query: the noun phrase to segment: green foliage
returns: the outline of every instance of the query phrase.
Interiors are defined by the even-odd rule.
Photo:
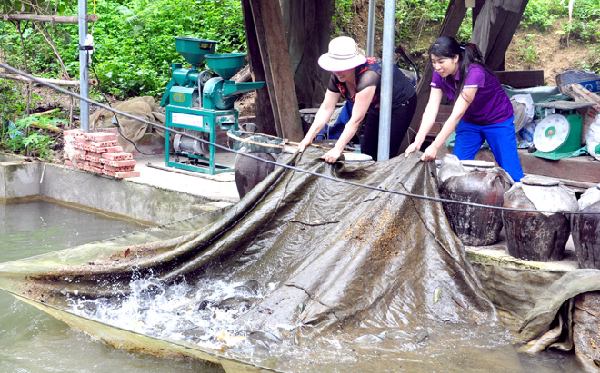
[[[530,0],[526,7],[521,21],[520,26],[526,29],[545,31],[552,25],[558,16],[565,16],[565,8],[556,0]]]
[[[520,43],[519,51],[521,54],[518,58],[526,63],[532,64],[536,62],[538,58],[538,55],[536,51],[536,45],[534,41],[535,37],[535,34],[527,34],[525,39],[521,40]]]
[[[26,105],[22,93],[18,91],[15,84],[12,84],[7,80],[0,79],[0,128],[10,120],[14,119],[15,117],[24,113]]]
[[[246,48],[244,24],[240,0],[98,0],[88,6],[88,12],[99,14],[99,22],[89,26],[94,37],[95,47],[91,76],[97,73],[103,91],[111,93],[121,98],[138,95],[159,95],[163,93],[171,73],[170,63],[186,61],[175,51],[174,41],[176,36],[203,38],[218,41],[216,53],[244,52]],[[33,29],[30,24],[21,23],[26,46],[28,66],[31,72],[39,76],[58,77],[61,71],[57,58],[41,34]],[[47,30],[51,35],[71,77],[79,76],[78,25],[49,25]],[[24,68],[19,36],[13,24],[0,21],[0,43],[6,52],[9,64]],[[49,5],[56,8],[59,15],[77,15],[77,2],[72,0],[52,0]]]
[[[339,35],[345,33],[345,25],[351,24],[352,20],[356,13],[355,13],[352,0],[335,0],[335,10],[332,19],[332,23],[334,31],[334,35]]]
[[[62,121],[52,118],[47,118],[43,116],[38,116],[32,115],[24,118],[15,120],[13,124],[11,121],[5,134],[2,135],[3,140],[1,144],[5,147],[17,153],[23,153],[28,146],[32,154],[44,159],[49,159],[51,152],[51,147],[55,142],[53,138],[43,133],[43,130],[39,130],[32,126],[35,122],[40,126],[50,125],[55,126]]]
[[[430,35],[437,32],[444,19],[448,1],[430,0],[413,0],[398,3],[396,9],[396,39],[405,44],[415,40],[421,35]]]
[[[160,96],[171,77],[171,62],[187,63],[175,50],[174,37],[181,36],[209,39],[218,41],[216,53],[245,52],[245,33],[240,0],[88,0],[88,11],[99,15],[99,21],[89,26],[95,40],[91,77],[97,74],[103,91],[121,98],[143,95]],[[408,0],[396,2],[396,41],[411,53],[425,50],[438,33],[450,0]],[[54,53],[42,35],[34,29],[32,22],[21,22],[28,67],[33,74],[55,78],[61,76],[61,68]],[[588,43],[591,47],[600,40],[600,0],[575,0],[572,23],[563,25],[563,33],[571,39]],[[558,17],[567,17],[567,0],[529,0],[521,22],[522,27],[534,32],[547,30]],[[78,25],[45,24],[46,30],[54,42],[70,76],[74,78],[79,75]],[[0,2],[0,12],[9,13],[22,10],[31,11],[31,3],[49,14],[77,15],[77,0],[6,0]],[[20,68],[24,68],[20,37],[13,22],[0,21],[0,43],[6,62]],[[354,21],[357,7],[352,0],[335,0],[335,11],[332,21],[332,32],[352,35],[353,30],[348,27]],[[469,40],[472,32],[472,10],[468,10],[464,21],[457,35],[458,40]],[[530,61],[536,57],[533,39],[521,46],[524,59]],[[377,32],[381,32],[381,19],[377,19]],[[380,10],[384,0],[378,0],[376,7]],[[97,94],[92,86],[92,95]]]
[[[95,69],[104,91],[109,92],[119,97],[138,95],[149,95],[156,96],[162,94],[170,78],[171,71],[170,64],[176,62],[185,63],[184,59],[175,50],[174,41],[176,36],[203,38],[218,41],[216,53],[244,52],[245,48],[245,33],[240,1],[231,0],[131,0],[113,8],[114,3],[105,2],[99,3],[97,12],[102,15],[103,22],[98,22],[94,27],[94,36],[96,47],[94,55]]]

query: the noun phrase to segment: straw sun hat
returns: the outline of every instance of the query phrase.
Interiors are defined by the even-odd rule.
[[[328,52],[320,56],[318,63],[324,70],[331,71],[343,71],[348,70],[365,63],[366,61],[366,57],[360,53],[356,43],[352,37],[342,36],[332,39],[329,44]]]

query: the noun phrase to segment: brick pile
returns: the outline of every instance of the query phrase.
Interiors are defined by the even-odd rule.
[[[135,171],[136,162],[133,158],[133,153],[123,152],[123,147],[118,145],[116,134],[107,132],[85,133],[79,129],[64,131],[65,153],[65,165],[80,169],[117,178],[140,177],[139,171]]]

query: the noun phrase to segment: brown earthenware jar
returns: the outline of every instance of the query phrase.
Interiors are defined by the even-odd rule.
[[[504,193],[510,188],[510,183],[507,179],[504,171],[491,162],[473,161],[460,161],[461,165],[466,172],[458,175],[449,177],[440,183],[439,188],[440,197],[444,199],[488,205],[501,207],[504,202]],[[443,208],[452,229],[465,245],[472,246],[481,246],[494,244],[498,238],[503,226],[501,211],[487,208],[448,202],[443,202]]]
[[[586,214],[574,214],[571,218],[571,226],[576,255],[580,268],[595,269],[600,269],[600,183],[597,187],[589,189],[582,196],[579,201],[579,211]]]

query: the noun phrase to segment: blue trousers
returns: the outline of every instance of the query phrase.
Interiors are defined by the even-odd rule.
[[[456,129],[455,143],[453,153],[461,160],[473,160],[485,140],[492,151],[499,166],[503,168],[512,178],[516,182],[520,181],[524,174],[520,162],[517,150],[516,138],[514,128],[514,115],[511,118],[501,123],[486,125],[477,125],[460,120]]]

